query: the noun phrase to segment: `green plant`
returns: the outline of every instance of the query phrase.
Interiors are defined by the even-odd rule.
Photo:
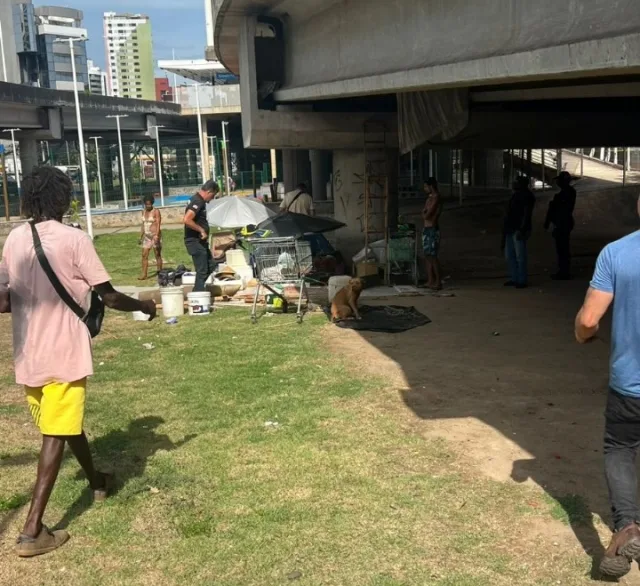
[[[79,222],[80,218],[80,204],[79,200],[75,199],[71,201],[70,212],[70,218],[72,222],[77,223]]]

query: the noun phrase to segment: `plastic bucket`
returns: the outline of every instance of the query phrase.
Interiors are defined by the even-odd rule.
[[[132,312],[133,318],[136,321],[149,321],[150,317],[149,315],[144,313],[141,311],[134,311],[136,312]]]
[[[204,292],[192,292],[187,295],[189,316],[204,316],[210,314],[211,306],[211,293],[208,291]]]
[[[182,287],[166,287],[160,289],[162,306],[163,316],[167,318],[176,317],[181,317],[184,313],[184,296]]]
[[[333,300],[338,291],[339,291],[349,283],[351,277],[347,275],[342,276],[334,276],[329,278],[328,285],[328,300],[330,304]]]

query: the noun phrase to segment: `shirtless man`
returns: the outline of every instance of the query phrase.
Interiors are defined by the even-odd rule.
[[[148,276],[149,255],[152,248],[153,249],[157,266],[157,271],[160,272],[163,266],[162,257],[161,224],[161,214],[159,210],[154,207],[154,197],[149,194],[144,197],[144,208],[142,214],[142,221],[140,243],[142,247],[142,273],[138,280],[146,280]]]
[[[424,228],[422,237],[425,265],[425,272],[427,276],[427,282],[426,287],[436,290],[440,290],[442,286],[439,261],[438,256],[440,244],[440,239],[439,218],[442,211],[442,204],[437,181],[435,178],[431,177],[424,182],[424,191],[428,195],[422,213],[424,221]]]

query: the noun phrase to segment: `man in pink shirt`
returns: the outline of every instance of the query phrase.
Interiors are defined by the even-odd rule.
[[[87,327],[59,296],[37,259],[30,225],[26,223],[10,232],[4,246],[0,268],[0,313],[11,313],[12,319],[16,383],[24,385],[31,414],[43,437],[36,482],[26,523],[17,541],[16,552],[20,557],[29,557],[52,551],[67,541],[69,536],[65,530],[50,531],[41,521],[58,474],[66,442],[86,474],[95,500],[105,500],[110,476],[95,470],[83,425],[86,379],[93,374],[91,338]],[[72,183],[66,175],[54,167],[40,167],[24,180],[22,188],[22,213],[34,223],[46,257],[60,282],[75,301],[87,310],[91,288],[99,294],[107,307],[123,311],[141,311],[155,318],[156,310],[154,301],[141,302],[115,291],[89,237],[82,231],[62,224],[62,219],[70,207]]]

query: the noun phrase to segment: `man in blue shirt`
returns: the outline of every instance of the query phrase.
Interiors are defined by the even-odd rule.
[[[640,230],[606,246],[598,258],[595,271],[583,305],[576,318],[575,333],[578,343],[586,343],[597,335],[600,321],[613,302],[613,312],[611,342],[609,391],[605,415],[604,456],[605,468],[615,532],[600,565],[601,573],[620,578],[631,570],[631,560],[640,558],[640,509],[637,496],[636,456],[640,443]]]

